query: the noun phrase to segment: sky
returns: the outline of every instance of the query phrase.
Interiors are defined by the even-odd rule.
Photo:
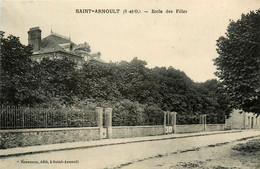
[[[66,1],[48,1],[1,0],[1,30],[7,33],[6,35],[12,34],[20,37],[21,42],[26,45],[28,44],[28,37],[27,32],[30,28],[39,26],[42,31],[42,38],[50,35],[51,31],[66,36],[71,37],[71,40],[77,44],[87,42],[91,47],[92,52],[101,52],[101,58],[107,62],[131,61],[135,56],[147,62],[147,67],[152,68],[156,66],[161,67],[173,67],[185,72],[190,78],[196,82],[203,82],[209,79],[216,78],[214,74],[216,68],[212,60],[218,56],[216,49],[216,41],[220,36],[224,36],[230,20],[236,20],[240,18],[242,13],[247,13],[251,10],[256,10],[260,8],[260,0],[166,0],[162,1],[156,0],[117,0],[107,1],[101,0],[95,1],[91,0],[79,1],[74,0]],[[120,13],[116,14],[84,13],[76,13],[76,9],[120,9]],[[136,14],[128,13],[124,14],[122,13],[126,9],[128,10],[135,9],[142,11]],[[156,10],[160,9],[164,13],[151,13],[152,9]],[[183,9],[188,13],[176,13],[176,9]],[[172,10],[173,13],[167,15],[166,10]],[[149,11],[145,14],[143,11]]]

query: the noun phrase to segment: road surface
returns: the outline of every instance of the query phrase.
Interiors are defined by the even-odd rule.
[[[220,134],[203,136],[183,138],[155,141],[135,143],[115,145],[82,149],[62,151],[28,155],[16,157],[2,158],[0,160],[0,169],[33,169],[37,168],[52,169],[68,169],[66,168],[78,169],[121,168],[129,169],[130,168],[170,168],[186,158],[186,161],[196,159],[203,155],[205,159],[205,152],[201,154],[202,150],[213,149],[230,144],[235,144],[244,139],[247,139],[260,137],[260,130],[249,130],[243,132]]]

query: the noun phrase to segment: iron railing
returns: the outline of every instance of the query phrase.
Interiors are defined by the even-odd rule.
[[[48,128],[71,127],[93,127],[97,126],[96,113],[94,109],[85,108],[75,109],[67,107],[59,108],[33,108],[29,107],[7,106],[0,106],[0,129],[17,129],[40,128]]]

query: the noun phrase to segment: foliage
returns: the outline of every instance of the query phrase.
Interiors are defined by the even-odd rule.
[[[82,70],[79,70],[79,74],[78,93],[82,99],[87,98],[93,98],[99,100],[117,100],[121,98],[121,94],[118,90],[116,82],[117,82],[115,75],[117,74],[116,70],[115,70],[113,65],[97,62],[92,62],[85,64]]]
[[[231,149],[239,151],[244,152],[250,152],[248,153],[256,152],[260,152],[260,139],[254,139],[252,140],[251,140],[245,143],[241,143],[236,145]]]
[[[4,32],[1,31],[0,36],[1,40],[0,44],[1,44],[0,60],[1,66],[1,73],[0,78],[1,76],[0,93],[1,94],[0,103],[3,104],[15,105],[22,104],[27,104],[29,105],[33,103],[41,102],[40,96],[39,98],[37,77],[36,76],[34,66],[36,63],[30,59],[32,52],[31,53],[32,48],[29,46],[25,46],[20,43],[19,38],[9,34],[8,38],[4,37]]]
[[[39,83],[39,89],[43,91],[47,97],[46,97],[45,101],[50,102],[51,97],[52,98],[56,98],[61,101],[68,105],[73,103],[73,99],[72,99],[76,94],[78,83],[78,74],[76,71],[75,67],[75,63],[74,63],[67,59],[60,60],[56,59],[52,60],[48,59],[43,59],[37,67],[38,69],[37,76]]]
[[[241,109],[247,112],[252,112],[260,114],[260,57],[260,14],[260,10],[252,11],[247,14],[242,14],[241,19],[236,21],[231,21],[227,29],[226,37],[222,36],[217,40],[217,51],[219,55],[214,61],[217,68],[216,74],[220,79],[225,88],[225,90],[229,96],[231,101],[231,105],[236,108]]]
[[[146,104],[144,108],[144,112],[145,122],[146,125],[162,125],[164,120],[164,113],[163,111],[158,105],[154,104],[148,105],[150,104]]]
[[[159,99],[160,102],[156,102],[166,111],[175,111],[181,113],[187,112],[191,112],[191,108],[189,102],[192,97],[189,98],[190,95],[192,95],[193,89],[193,84],[192,80],[187,77],[185,73],[175,69],[171,67],[167,69],[165,67],[161,68],[155,68],[154,67],[153,72],[156,76],[157,77],[153,78],[157,80],[156,87],[159,93],[157,94],[156,94]]]
[[[164,116],[163,112],[159,107],[155,105],[151,105],[141,104],[137,102],[133,102],[129,100],[122,100],[113,106],[113,116],[112,120],[113,120],[112,124],[116,126],[127,126],[146,125],[163,125],[163,116]]]
[[[218,81],[215,79],[210,79],[212,80],[207,80],[206,82],[198,84],[199,93],[202,95],[203,101],[202,107],[204,110],[203,114],[207,114],[207,122],[212,123],[220,123],[218,122],[224,123],[224,121],[225,117],[229,117],[231,110],[232,112],[232,107],[230,107],[230,101],[228,95],[224,92],[224,88],[222,84]]]
[[[220,123],[224,116],[230,114],[231,110],[228,106],[229,101],[227,95],[218,89],[224,88],[217,80],[210,80],[204,83],[195,83],[183,72],[172,67],[157,67],[150,69],[146,67],[146,62],[135,58],[129,62],[124,61],[117,63],[103,63],[95,61],[91,61],[84,64],[82,69],[77,69],[74,63],[67,59],[60,60],[58,59],[43,59],[40,63],[31,61],[31,47],[20,45],[19,38],[12,36],[5,38],[2,36],[1,48],[5,49],[1,54],[1,61],[4,66],[1,70],[1,104],[13,104],[30,105],[38,107],[62,109],[68,107],[74,108],[76,112],[86,105],[109,107],[113,107],[113,121],[114,125],[134,125],[163,124],[163,111],[173,111],[178,112],[178,124],[197,123],[199,115],[206,114],[216,118],[209,120],[213,123]],[[77,113],[72,116],[77,116]]]
[[[119,125],[131,126],[140,125],[144,123],[144,118],[143,114],[144,108],[143,106],[136,102],[132,102],[128,100],[124,100],[119,103],[113,108],[113,120],[112,124],[117,126],[117,125],[121,126]]]

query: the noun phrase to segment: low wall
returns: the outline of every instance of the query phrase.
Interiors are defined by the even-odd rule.
[[[0,149],[10,148],[15,147],[21,147],[38,145],[51,144],[60,143],[71,142],[75,142],[92,140],[96,140],[100,139],[100,129],[97,127],[88,127],[84,128],[67,128],[45,129],[30,129],[8,130],[0,130]]]
[[[221,131],[225,130],[225,124],[207,124],[206,129],[206,131]]]
[[[93,140],[100,140],[100,127],[85,127],[83,128],[67,128],[45,129],[30,129],[8,130],[0,130],[0,149],[19,147],[31,146],[48,144],[52,144],[70,142],[77,142]],[[116,126],[112,127],[112,138],[128,138],[137,137],[154,136],[161,135],[165,134],[165,129],[163,125],[158,125],[156,126]],[[193,124],[191,125],[176,125],[176,133],[187,133],[202,132],[205,127],[201,124]],[[206,131],[219,131],[224,130],[224,124],[207,124]]]
[[[164,133],[164,126],[162,125],[158,125],[160,126],[116,126],[112,127],[112,138],[124,138],[139,137],[150,136],[163,135]]]
[[[190,125],[177,125],[176,128],[177,133],[187,133],[200,132],[204,131],[204,126],[201,124],[192,124]],[[225,130],[225,124],[207,124],[206,127],[206,131],[221,131]]]
[[[190,125],[176,125],[176,133],[189,133],[198,132],[202,132],[203,130],[203,125],[201,124],[192,124]]]

